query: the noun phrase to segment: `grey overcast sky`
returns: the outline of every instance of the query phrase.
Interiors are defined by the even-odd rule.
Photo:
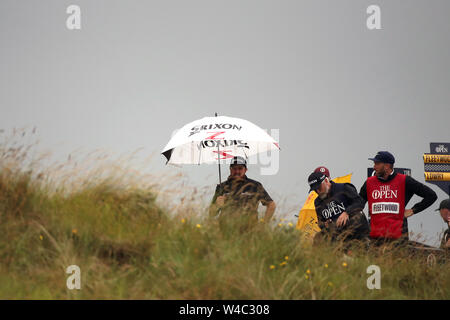
[[[142,157],[161,152],[173,131],[191,121],[214,113],[246,119],[266,129],[279,129],[281,150],[279,171],[276,175],[262,176],[255,164],[249,170],[249,176],[262,182],[276,202],[284,202],[275,215],[293,220],[307,196],[307,177],[317,165],[327,165],[333,177],[353,172],[353,182],[359,190],[366,177],[366,169],[373,164],[367,159],[380,150],[390,150],[396,157],[396,166],[411,168],[413,177],[424,183],[422,154],[429,151],[429,142],[450,142],[450,0],[408,1],[354,0],[350,1],[250,0],[170,0],[126,1],[44,0],[40,1],[2,0],[0,4],[0,128],[5,129],[36,126],[41,146],[52,151],[56,157],[65,158],[76,149],[91,150],[101,148],[124,154],[142,148]],[[175,169],[190,176],[189,184],[199,186],[211,186],[210,197],[217,182],[217,168],[213,166],[167,168],[162,156],[157,155],[149,163],[149,171],[162,174]],[[445,225],[434,209],[439,205],[437,201],[432,207],[409,220],[411,232],[425,234],[427,243],[436,245]],[[373,3],[381,7],[381,30],[370,30],[366,27],[367,7]],[[81,30],[70,30],[66,27],[67,7],[73,3],[81,8]],[[446,195],[434,185],[430,185],[441,201]],[[421,199],[414,197],[408,207]]]

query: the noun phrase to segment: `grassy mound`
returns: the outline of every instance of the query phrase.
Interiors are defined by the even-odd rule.
[[[450,277],[448,260],[429,265],[424,255],[413,255],[407,250],[384,248],[369,251],[355,248],[350,256],[344,255],[338,244],[334,246],[326,244],[311,246],[308,241],[302,241],[299,232],[292,226],[274,223],[266,224],[261,223],[251,230],[241,230],[236,227],[219,225],[216,220],[202,219],[206,214],[201,212],[196,215],[180,210],[175,213],[158,205],[154,189],[127,185],[105,177],[95,182],[85,181],[80,187],[70,191],[63,188],[50,188],[42,173],[38,174],[19,161],[12,165],[3,151],[0,170],[0,299],[450,299]],[[69,275],[65,272],[69,265],[78,265],[81,271],[81,290],[69,290],[65,284]],[[378,265],[381,271],[381,289],[368,290],[367,285],[369,265]]]

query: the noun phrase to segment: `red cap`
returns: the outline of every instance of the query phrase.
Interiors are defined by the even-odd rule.
[[[313,171],[315,172],[319,172],[322,173],[329,178],[330,178],[330,174],[329,170],[325,167],[323,166],[321,166],[317,168]]]

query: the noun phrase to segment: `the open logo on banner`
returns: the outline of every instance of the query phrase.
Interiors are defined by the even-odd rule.
[[[435,184],[436,185],[449,195],[450,195],[450,143],[439,143],[432,142],[430,145],[430,153],[426,153],[423,155],[424,165],[424,170],[425,180],[429,183]]]

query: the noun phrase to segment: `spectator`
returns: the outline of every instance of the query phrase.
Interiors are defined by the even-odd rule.
[[[439,211],[442,218],[447,225],[448,229],[444,232],[441,243],[441,248],[444,249],[450,249],[450,199],[446,199],[441,202],[439,208],[435,211]]]
[[[267,207],[263,221],[269,221],[273,215],[276,206],[275,203],[266,191],[260,182],[250,179],[246,176],[247,166],[245,159],[241,157],[234,157],[230,165],[230,174],[227,180],[216,187],[216,190],[209,209],[209,213],[210,217],[215,217],[220,210],[220,220],[238,219],[240,220],[245,219],[250,225],[255,224],[258,220],[258,207],[260,202]]]
[[[394,172],[395,157],[387,151],[379,151],[374,158],[368,158],[374,162],[374,167],[375,175],[368,178],[360,190],[360,195],[364,202],[368,202],[371,229],[370,234],[371,239],[376,240],[375,243],[381,243],[386,241],[399,240],[408,241],[407,218],[422,211],[430,206],[436,201],[437,197],[435,192],[427,186],[406,175]],[[407,204],[414,194],[423,198],[421,201],[413,205],[411,209],[406,209]]]
[[[314,190],[318,195],[314,202],[317,216],[318,224],[321,230],[316,236],[315,242],[322,238],[328,238],[331,240],[350,240],[354,239],[363,240],[367,239],[369,232],[367,220],[363,212],[364,203],[358,194],[356,189],[351,183],[336,183],[332,181],[324,174],[320,172],[313,172],[308,179],[311,191]]]

